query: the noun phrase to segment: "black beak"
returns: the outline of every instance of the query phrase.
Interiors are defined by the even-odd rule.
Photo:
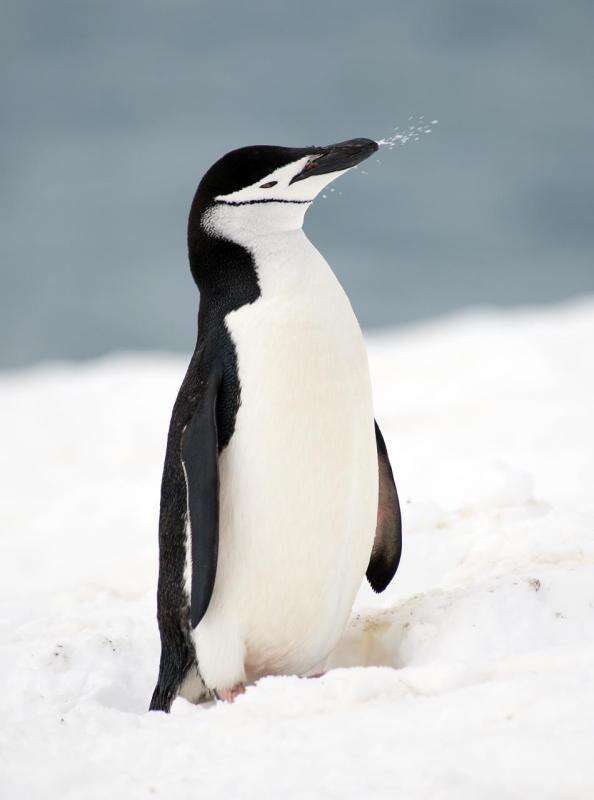
[[[312,160],[307,163],[301,172],[292,178],[291,184],[312,176],[345,170],[358,164],[367,158],[378,149],[378,143],[370,139],[358,138],[319,148],[307,148],[312,154]]]

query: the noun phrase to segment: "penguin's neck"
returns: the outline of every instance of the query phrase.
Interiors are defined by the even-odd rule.
[[[203,228],[212,234],[221,236],[239,243],[266,236],[274,236],[302,229],[305,214],[311,203],[307,202],[300,202],[280,201],[276,202],[257,202],[235,205],[224,203],[217,203],[206,212],[202,221]]]
[[[258,295],[267,300],[282,299],[311,291],[322,273],[330,271],[329,266],[306,236],[302,229],[304,215],[309,205],[293,203],[255,203],[238,206],[217,204],[206,212],[202,221],[202,229],[212,247],[233,249],[238,248],[251,260],[254,278],[259,291]],[[208,270],[214,279],[220,280],[227,287],[234,282],[238,269],[239,253],[236,249],[236,256],[225,258],[224,274],[214,270],[214,263]],[[203,258],[198,268],[201,273],[206,265]]]

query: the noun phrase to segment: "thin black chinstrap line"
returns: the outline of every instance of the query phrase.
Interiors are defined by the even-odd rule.
[[[245,201],[237,201],[215,200],[215,204],[220,204],[236,206],[256,204],[273,203],[303,204],[314,202],[312,200],[292,200],[282,199],[266,198],[262,199]]]

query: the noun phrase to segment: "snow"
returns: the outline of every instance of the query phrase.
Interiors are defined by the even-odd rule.
[[[388,443],[404,509],[404,560],[391,588],[377,597],[363,585],[349,629],[330,660],[330,671],[320,679],[265,678],[232,705],[193,706],[177,699],[170,716],[145,711],[155,682],[159,647],[155,619],[156,527],[160,474],[168,416],[186,361],[175,355],[118,355],[83,364],[56,364],[0,375],[0,416],[4,497],[1,506],[0,798],[21,799],[168,798],[456,798],[586,798],[594,795],[594,375],[594,298],[547,310],[479,311],[368,337],[377,415]]]

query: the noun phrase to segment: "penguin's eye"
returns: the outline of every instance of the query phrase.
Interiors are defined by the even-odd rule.
[[[277,185],[278,182],[276,181],[271,181],[261,185],[260,188],[270,188],[276,185]]]

